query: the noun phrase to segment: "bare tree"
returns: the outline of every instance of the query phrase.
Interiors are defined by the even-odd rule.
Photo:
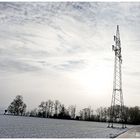
[[[80,115],[83,121],[84,120],[90,120],[91,116],[91,110],[92,112],[91,107],[86,107],[88,108],[85,108],[80,111]]]
[[[55,115],[54,113],[55,117],[57,117],[59,113],[60,102],[57,100],[55,100],[54,105],[54,111]]]
[[[43,100],[39,106],[39,113],[40,115],[38,116],[46,117],[46,104]]]
[[[48,117],[52,117],[53,113],[53,101],[49,100],[47,101],[48,105],[48,108],[47,113],[48,111],[47,115],[48,113]]]
[[[76,107],[76,105],[71,105],[70,107],[69,105],[68,111],[69,109],[69,113],[71,117],[71,119],[75,119]]]

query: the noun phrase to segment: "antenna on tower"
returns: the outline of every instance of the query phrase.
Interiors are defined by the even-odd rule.
[[[121,70],[122,60],[121,49],[121,45],[119,29],[119,25],[117,25],[116,36],[115,34],[114,39],[115,45],[112,45],[112,51],[116,52],[115,53],[114,66],[114,75],[113,86],[113,90],[111,104],[109,118],[108,127],[113,127],[111,128],[115,127],[112,125],[116,122],[121,122],[122,124],[122,128],[125,128],[126,127],[125,123],[124,110],[124,105],[122,89],[122,74]]]

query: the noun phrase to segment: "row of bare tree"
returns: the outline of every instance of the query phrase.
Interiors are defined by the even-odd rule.
[[[98,108],[95,110],[94,110],[90,107],[85,108],[79,111],[79,113],[76,113],[76,105],[71,105],[68,107],[67,107],[58,100],[53,101],[51,100],[43,101],[39,104],[38,108],[34,109],[30,111],[26,111],[27,106],[26,105],[23,101],[23,97],[20,95],[18,95],[11,103],[8,108],[9,109],[5,110],[5,114],[9,113],[15,115],[21,115],[35,117],[51,118],[66,119],[71,119],[87,121],[92,121],[107,122],[109,117],[110,108],[102,107]],[[136,107],[124,107],[124,114],[125,122],[131,124],[140,124],[140,107]],[[116,114],[114,114],[116,118],[115,118],[116,122],[119,122],[120,120],[116,119],[119,118],[120,112],[119,110],[120,106],[115,106],[115,110]]]
[[[89,108],[86,108],[80,111],[80,117],[82,120],[93,121],[104,122],[108,122],[109,118],[110,111],[110,107],[106,108],[107,107],[102,108],[104,107],[97,108],[94,112],[91,108],[92,107],[87,107]],[[123,115],[126,124],[136,124],[136,125],[140,124],[140,107],[137,106],[133,107],[126,107],[125,105],[124,110],[124,117]],[[115,107],[115,115],[114,113],[115,118],[115,122],[119,123],[120,122],[122,121],[118,119],[120,115],[120,107],[121,106],[117,105]]]
[[[75,119],[76,110],[76,106],[74,105],[72,105],[67,108],[63,105],[65,104],[61,104],[61,102],[57,100],[53,101],[51,100],[47,100],[49,101],[42,101],[38,107],[38,109],[35,109],[29,112],[26,112],[26,115],[29,116],[35,116],[47,118],[54,118],[69,119]]]

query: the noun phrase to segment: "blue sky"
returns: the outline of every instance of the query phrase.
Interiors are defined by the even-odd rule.
[[[89,2],[79,3],[73,2],[53,3],[49,2],[43,3],[19,3],[17,2],[5,3],[0,2],[0,7],[0,76],[0,107],[7,107],[9,104],[17,94],[23,95],[25,101],[30,109],[38,106],[41,101],[49,99],[53,100],[57,99],[67,105],[75,104],[80,108],[90,106],[94,108],[101,106],[109,106],[111,102],[111,98],[113,83],[113,72],[114,54],[111,49],[113,43],[113,36],[116,31],[116,25],[120,25],[120,30],[122,49],[123,67],[122,65],[123,77],[123,89],[125,104],[129,106],[139,105],[140,91],[139,83],[140,79],[140,50],[139,46],[140,42],[140,2],[131,2],[127,3],[123,2],[118,3],[108,2]]]

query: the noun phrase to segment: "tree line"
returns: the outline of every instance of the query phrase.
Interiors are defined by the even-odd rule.
[[[42,101],[38,106],[38,107],[30,111],[26,111],[27,109],[27,105],[23,102],[23,98],[21,95],[17,95],[16,97],[11,103],[5,111],[4,115],[5,114],[8,114],[25,116],[34,117],[50,118],[65,119],[79,120],[88,121],[107,122],[108,122],[110,107],[101,107],[94,110],[90,107],[89,107],[82,109],[77,113],[76,112],[76,105],[71,105],[67,107],[58,100],[52,101],[53,100]],[[140,107],[137,106],[133,107],[126,107],[125,105],[124,110],[124,114],[125,122],[128,124],[140,124]],[[119,115],[119,107],[121,106],[117,105],[115,107],[116,112],[115,117],[116,115],[115,122],[119,122],[121,121],[117,119],[120,114]]]

